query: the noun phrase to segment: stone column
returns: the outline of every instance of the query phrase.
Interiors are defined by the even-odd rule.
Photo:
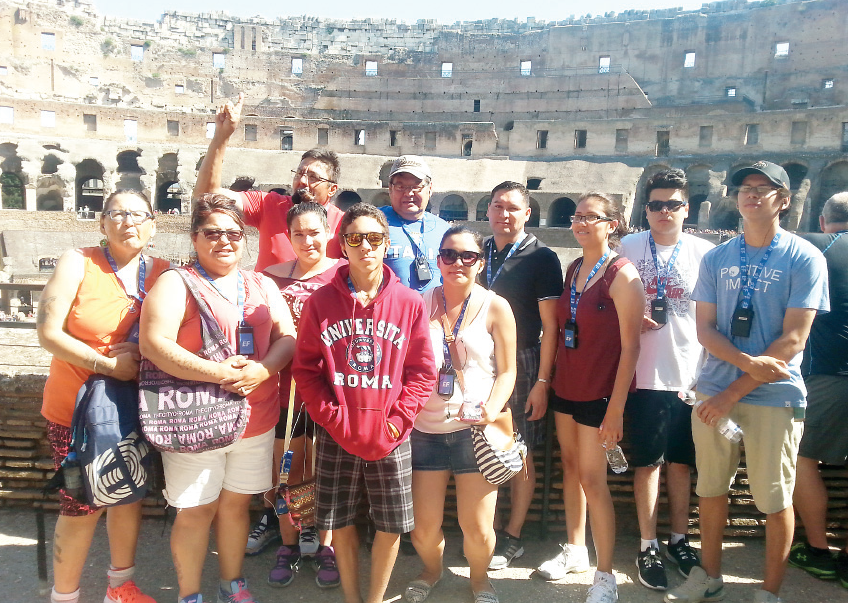
[[[808,220],[803,219],[809,216],[810,210],[807,204],[807,199],[811,186],[811,180],[806,176],[799,185],[798,189],[791,195],[789,213],[786,218],[785,227],[789,231],[805,230],[809,230]]]
[[[41,163],[36,160],[28,160],[22,158],[21,165],[21,173],[19,174],[24,188],[24,204],[23,209],[30,211],[36,211],[36,204],[37,192],[36,188],[39,176],[41,171],[40,168]]]
[[[73,164],[67,161],[58,166],[57,173],[54,175],[62,182],[63,211],[74,211],[74,204],[76,185],[76,170]]]

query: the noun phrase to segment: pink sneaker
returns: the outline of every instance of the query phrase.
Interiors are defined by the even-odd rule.
[[[156,603],[155,599],[143,593],[133,580],[128,580],[120,586],[115,588],[107,587],[107,593],[103,603]]]

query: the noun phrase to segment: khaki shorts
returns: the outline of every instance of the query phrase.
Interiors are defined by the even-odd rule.
[[[264,492],[272,487],[274,428],[263,434],[243,439],[227,447],[200,453],[162,453],[162,457],[166,483],[163,493],[169,505],[178,509],[198,507],[216,501],[222,489],[241,494],[255,494]]]
[[[728,415],[742,428],[746,455],[747,477],[756,506],[762,513],[769,514],[784,510],[791,505],[795,482],[797,453],[803,430],[803,423],[794,421],[792,408],[759,406],[738,402]],[[712,427],[705,425],[694,411],[692,417],[692,430],[695,447],[698,476],[696,492],[700,497],[714,497],[726,495],[732,486],[740,460],[740,445],[732,443]],[[698,399],[707,399],[704,395],[698,394]]]

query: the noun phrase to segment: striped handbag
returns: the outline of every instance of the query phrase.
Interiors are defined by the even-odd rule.
[[[480,472],[489,483],[500,485],[508,481],[522,470],[527,452],[527,447],[520,434],[514,431],[511,411],[508,407],[498,415],[495,421],[484,426],[472,426],[472,435],[476,460]]]

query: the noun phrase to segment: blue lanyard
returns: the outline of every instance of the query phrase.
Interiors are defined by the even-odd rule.
[[[744,272],[744,285],[741,292],[742,296],[741,306],[745,309],[750,308],[753,292],[760,279],[763,270],[773,250],[778,243],[781,233],[777,232],[759,263],[756,272],[756,280],[752,283],[752,274],[748,263],[746,246],[744,234],[739,235],[740,245],[740,271]]]
[[[452,330],[452,341],[456,341],[463,318],[470,300],[471,295],[470,293],[463,303],[461,310]],[[443,342],[444,364],[444,369],[452,368],[452,360],[447,339],[447,333],[443,331]],[[443,286],[440,290],[446,317],[447,315],[447,306]]]
[[[487,269],[487,284],[489,289],[493,288],[494,283],[500,274],[508,260],[518,249],[525,239],[526,235],[515,242],[506,256],[503,262],[493,277],[492,274],[492,264],[495,245],[494,237],[491,240],[491,244],[489,251],[486,269]]]
[[[682,240],[678,240],[676,245],[668,262],[665,266],[665,271],[661,274],[655,241],[651,233],[649,231],[649,243],[657,275],[657,283],[656,287],[657,293],[657,299],[661,299],[665,297],[665,289],[669,275],[682,246]]]
[[[579,301],[577,298],[576,288],[579,271],[582,266],[583,258],[580,258],[579,263],[576,267],[572,279],[570,293],[570,300],[571,320],[576,323],[576,314]],[[608,249],[596,264],[590,272],[584,284],[584,292],[590,281],[605,262],[611,251]]]
[[[838,232],[836,237],[830,242],[824,250],[822,250],[822,254],[826,253],[830,248],[841,236],[847,232],[848,232],[843,230]]]
[[[129,298],[136,300],[141,304],[146,296],[145,284],[146,266],[145,258],[142,254],[139,259],[138,278],[138,283],[137,287],[138,291],[138,296],[128,294],[123,282],[117,276],[118,268],[116,263],[108,248],[109,247],[103,247],[104,254],[119,283],[124,291],[125,295]]]
[[[426,255],[422,249],[418,245],[413,236],[411,232],[407,230],[408,223],[402,223],[401,228],[408,238],[412,246],[415,253],[416,257],[422,257],[427,260]],[[420,222],[421,222],[421,242],[423,247],[423,241],[425,229],[425,220],[423,216]]]
[[[244,279],[241,271],[237,271],[237,301],[236,303],[240,317],[240,322],[244,323],[245,290]],[[218,293],[222,297],[231,303],[232,302],[218,287],[214,281],[206,271],[202,267],[199,262],[195,262],[195,267],[199,274],[205,278]]]

